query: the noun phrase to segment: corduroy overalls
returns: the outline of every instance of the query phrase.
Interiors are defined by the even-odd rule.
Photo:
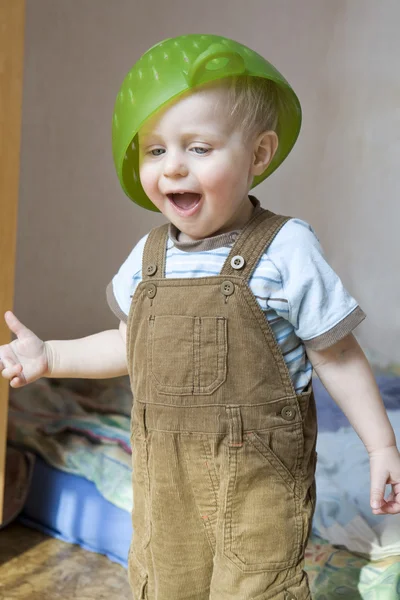
[[[316,410],[311,388],[296,396],[283,356],[270,327],[247,283],[259,260],[287,218],[259,209],[242,230],[218,276],[189,279],[168,279],[164,277],[168,224],[152,230],[146,242],[143,258],[143,279],[133,296],[127,331],[128,364],[134,398],[132,414],[133,488],[134,492],[133,525],[134,532],[129,557],[129,576],[134,600],[307,600],[311,599],[307,578],[303,570],[304,553],[315,503],[315,470]]]

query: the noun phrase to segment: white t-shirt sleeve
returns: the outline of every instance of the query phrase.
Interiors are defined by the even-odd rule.
[[[126,323],[128,318],[132,297],[138,285],[142,279],[142,259],[144,248],[148,235],[147,233],[138,243],[133,249],[125,261],[121,266],[119,270],[107,287],[107,300],[111,309],[118,318]]]
[[[283,226],[274,241],[273,260],[281,275],[283,294],[287,301],[288,311],[286,318],[293,325],[296,335],[309,347],[318,350],[328,347],[352,331],[365,317],[357,302],[344,287],[339,277],[327,262],[317,236],[309,224],[299,219],[292,219]]]

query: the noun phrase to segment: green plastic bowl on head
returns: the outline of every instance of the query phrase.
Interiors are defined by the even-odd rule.
[[[267,61],[260,55],[246,46],[227,38],[214,35],[190,34],[164,40],[148,50],[139,60],[128,73],[123,82],[116,99],[112,124],[113,157],[118,177],[124,191],[130,199],[142,207],[154,211],[159,211],[146,195],[140,182],[139,171],[138,132],[145,122],[161,108],[181,95],[198,86],[231,76],[245,75],[269,79],[278,86],[282,100],[279,110],[277,132],[279,139],[278,150],[265,172],[253,179],[253,188],[267,177],[280,165],[290,152],[299,134],[301,123],[301,108],[298,98],[284,77]]]

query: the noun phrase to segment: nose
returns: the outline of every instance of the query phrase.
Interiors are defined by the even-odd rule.
[[[185,177],[188,173],[188,169],[184,159],[181,153],[177,152],[173,152],[169,151],[167,155],[164,162],[164,177],[174,177],[178,176]]]

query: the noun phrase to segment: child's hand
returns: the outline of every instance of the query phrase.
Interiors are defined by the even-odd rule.
[[[22,324],[12,312],[8,311],[5,315],[5,320],[9,329],[18,337],[9,344],[0,346],[0,371],[2,376],[10,381],[11,387],[16,388],[21,387],[38,379],[46,374],[48,370],[48,359],[44,342],[38,338],[35,334]]]
[[[398,449],[394,446],[392,446],[376,450],[370,453],[371,495],[371,506],[373,514],[393,514],[400,513],[400,457]],[[384,499],[385,488],[386,484],[392,485],[392,489],[387,499]]]

